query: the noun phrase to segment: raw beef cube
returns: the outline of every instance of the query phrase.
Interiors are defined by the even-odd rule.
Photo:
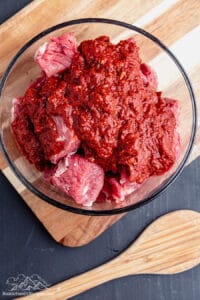
[[[45,165],[44,154],[39,141],[35,135],[33,131],[33,125],[27,115],[23,104],[22,103],[22,99],[24,99],[19,97],[14,99],[13,100],[13,104],[11,112],[11,117],[12,121],[11,126],[16,140],[18,145],[22,152],[29,161],[31,163],[35,164],[36,168],[41,171],[44,169]],[[23,142],[26,141],[26,143]]]
[[[56,163],[62,158],[67,155],[72,154],[76,152],[80,145],[80,142],[78,138],[75,134],[73,130],[68,128],[65,124],[62,117],[60,116],[54,116],[52,117],[56,125],[58,136],[59,136],[55,142],[63,142],[64,144],[63,150],[62,150],[56,154],[54,154],[51,156],[49,158],[50,161],[55,164]]]
[[[125,200],[124,199],[124,197],[123,188],[117,180],[117,179],[113,177],[114,178],[109,178],[108,181],[109,186],[110,184],[111,190],[111,195],[113,199],[117,202]]]
[[[129,174],[127,172],[125,168],[122,168],[120,174],[120,179],[119,181],[121,185],[123,188],[124,197],[129,195],[137,190],[142,185],[136,182],[130,182],[129,178]]]
[[[54,116],[48,115],[42,112],[41,115],[38,114],[33,123],[34,125],[34,130],[40,142],[45,155],[46,160],[48,160],[55,164],[62,158],[67,155],[72,154],[76,152],[80,144],[80,142],[72,129],[68,128],[64,122],[62,116]]]
[[[35,55],[35,61],[40,65],[41,69],[45,72],[48,77],[52,76],[64,70],[70,66],[73,57],[77,50],[76,41],[74,36],[72,33],[68,33],[58,37],[52,37],[50,42],[49,43],[45,43],[41,46],[39,48],[36,52]]]
[[[124,200],[123,188],[122,187],[115,177],[106,177],[104,181],[103,189],[102,190],[97,200],[97,202],[101,202],[107,200],[113,201],[120,202]]]
[[[178,101],[174,99],[168,98],[165,97],[164,99],[167,104],[170,108],[174,115],[177,120],[178,118],[179,108]]]
[[[107,200],[115,201],[117,203],[124,201],[126,196],[132,193],[137,190],[140,186],[138,183],[129,181],[127,173],[123,170],[122,169],[121,174],[120,179],[119,179],[115,177],[109,177],[105,178],[104,185],[102,190],[98,198],[98,202],[101,202]]]
[[[44,178],[57,188],[61,190],[65,193],[70,196],[79,204],[86,206],[91,206],[92,204],[97,198],[103,186],[104,178],[104,172],[102,168],[94,163],[90,162],[86,159],[78,155],[71,155],[73,156],[66,157],[59,161],[58,165],[51,169],[47,169],[44,173]]]
[[[35,134],[40,142],[43,151],[45,156],[45,159],[50,161],[55,164],[63,157],[69,154],[76,152],[80,144],[80,142],[73,129],[71,129],[72,125],[70,121],[68,126],[66,122],[71,119],[71,107],[64,96],[65,85],[60,84],[59,88],[56,78],[58,77],[52,77],[48,79],[44,79],[43,86],[44,90],[40,90],[41,96],[39,96],[36,88],[32,88],[33,85],[28,89],[25,95],[24,100],[24,106],[33,125],[33,129]],[[49,94],[47,99],[41,94],[46,90],[50,90],[51,94]],[[55,86],[53,85],[57,86],[57,91],[52,93],[51,86]]]
[[[149,86],[148,85],[154,88],[155,89],[157,89],[158,83],[157,76],[155,72],[151,67],[144,63],[143,62],[140,66],[142,78],[143,82],[145,86]]]

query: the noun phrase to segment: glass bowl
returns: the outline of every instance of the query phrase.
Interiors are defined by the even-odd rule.
[[[190,82],[184,70],[174,55],[155,37],[149,33],[132,25],[114,20],[92,18],[69,21],[52,27],[44,31],[36,36],[24,45],[22,49],[13,58],[3,76],[0,87],[0,108],[1,146],[9,165],[15,174],[26,187],[40,198],[62,209],[81,214],[96,215],[108,215],[122,213],[136,208],[144,204],[153,199],[166,189],[177,177],[183,168],[191,150],[194,139],[196,128],[196,108],[194,96]],[[154,176],[145,181],[137,191],[126,197],[125,201],[117,204],[113,202],[98,203],[94,203],[92,207],[83,207],[78,205],[70,198],[60,192],[43,180],[41,174],[20,154],[11,130],[11,113],[12,99],[18,96],[22,96],[29,85],[40,74],[40,70],[34,60],[34,54],[37,48],[52,36],[57,36],[68,32],[73,32],[78,42],[88,39],[93,39],[101,35],[108,35],[114,44],[122,39],[134,37],[140,48],[140,55],[143,61],[151,65],[158,75],[159,89],[167,97],[179,100],[180,109],[178,130],[181,140],[181,149],[179,157],[172,169],[168,172],[161,176]]]

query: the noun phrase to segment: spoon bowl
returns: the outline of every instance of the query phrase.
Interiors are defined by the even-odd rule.
[[[114,259],[94,269],[65,281],[38,293],[23,297],[23,299],[32,300],[38,299],[39,300],[63,300],[74,296],[98,285],[114,279],[130,275],[139,274],[176,274],[192,268],[200,263],[200,213],[189,210],[179,210],[167,214],[159,218],[147,227],[143,232],[127,249]]]

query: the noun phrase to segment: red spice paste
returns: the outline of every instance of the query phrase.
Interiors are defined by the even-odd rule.
[[[84,155],[89,161],[94,162],[101,166],[105,172],[110,171],[117,175],[123,167],[128,171],[130,181],[141,183],[151,175],[159,175],[167,171],[174,164],[177,154],[175,148],[176,115],[174,109],[176,101],[163,98],[161,92],[156,92],[156,87],[145,82],[142,73],[144,66],[139,56],[139,50],[133,39],[125,40],[116,45],[112,44],[105,35],[96,39],[82,42],[74,56],[70,67],[58,75],[48,78],[44,76],[29,87],[22,99],[23,109],[23,115],[16,117],[12,124],[13,131],[21,130],[21,140],[18,139],[18,144],[24,146],[24,155],[42,171],[49,163],[51,155],[59,152],[63,146],[63,140],[59,141],[55,123],[51,116],[61,116],[66,126],[74,131],[79,140],[84,151]],[[30,128],[31,136],[27,131],[27,126],[23,127],[23,122],[28,122]]]
[[[157,93],[155,88],[151,86],[145,85],[141,75],[141,60],[139,56],[139,50],[133,39],[122,41],[118,44],[114,45],[110,42],[108,37],[101,37],[95,40],[83,41],[79,47],[79,52],[75,55],[69,72],[66,77],[66,95],[73,108],[73,126],[77,135],[82,142],[86,157],[91,161],[96,163],[102,167],[106,171],[117,172],[121,166],[126,166],[130,174],[130,180],[140,183],[149,176],[161,174],[169,169],[174,163],[176,156],[173,145],[174,141],[174,134],[176,126],[176,117],[172,109],[174,101],[171,102],[163,99],[161,93]]]

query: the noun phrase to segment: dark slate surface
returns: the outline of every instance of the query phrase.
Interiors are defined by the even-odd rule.
[[[4,21],[10,17],[18,11],[23,8],[23,7],[31,2],[31,0],[0,0],[0,24],[4,22]]]
[[[49,284],[54,284],[65,279],[90,269],[112,258],[128,246],[145,227],[155,219],[161,215],[176,209],[192,209],[200,212],[200,186],[199,182],[200,172],[200,158],[186,168],[176,181],[164,194],[145,206],[135,211],[129,213],[122,219],[101,236],[87,246],[76,248],[70,248],[64,247],[58,244],[52,239],[2,174],[0,174],[0,190],[1,194],[0,225],[0,299],[10,299],[14,298],[2,294],[9,291],[6,282],[9,277],[16,277],[20,274],[27,276],[37,274],[41,277]],[[131,300],[200,300],[200,266],[183,273],[171,276],[144,275],[136,276],[132,276],[110,282],[73,298],[73,300],[100,300],[104,299],[113,300],[118,300],[122,299]],[[5,0],[0,0],[0,23],[31,1]]]

